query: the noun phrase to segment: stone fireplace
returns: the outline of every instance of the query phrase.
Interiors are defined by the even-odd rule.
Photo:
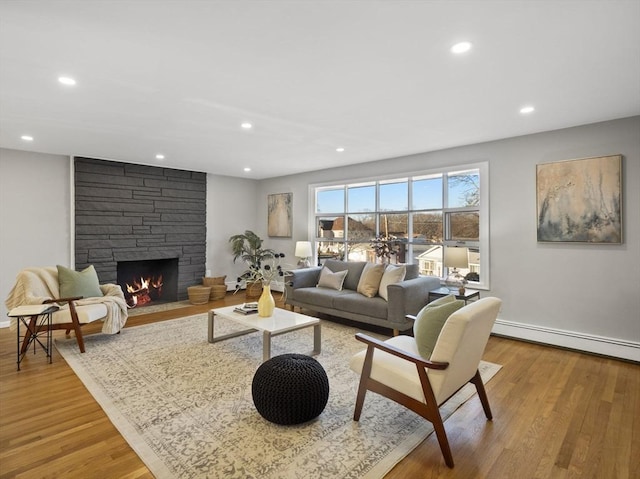
[[[177,170],[110,161],[76,157],[74,163],[75,205],[75,264],[78,271],[93,263],[101,283],[120,283],[118,270],[121,263],[171,260],[176,269],[174,278],[167,278],[166,273],[162,273],[162,301],[187,300],[187,287],[201,283],[205,272],[206,250],[206,173]],[[169,300],[165,295],[169,286],[172,291]]]

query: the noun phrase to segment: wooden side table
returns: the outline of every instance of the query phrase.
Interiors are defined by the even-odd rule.
[[[480,299],[480,291],[478,290],[465,289],[464,294],[460,294],[456,291],[451,291],[446,287],[440,287],[440,288],[433,290],[429,292],[429,302],[438,298],[450,295],[451,294],[455,294],[456,299],[463,300],[466,305],[468,301],[472,299]]]

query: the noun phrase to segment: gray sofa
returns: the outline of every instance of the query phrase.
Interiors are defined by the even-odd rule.
[[[285,304],[292,308],[297,307],[365,323],[401,331],[411,328],[413,324],[405,315],[416,315],[428,301],[429,291],[440,287],[440,279],[433,277],[420,277],[418,273],[418,265],[406,265],[407,269],[405,279],[401,282],[388,285],[388,301],[377,295],[370,298],[357,292],[357,287],[366,262],[347,262],[335,260],[327,260],[324,265],[334,273],[348,269],[342,290],[316,287],[322,267],[317,267],[293,270],[285,285],[286,289],[286,297]]]

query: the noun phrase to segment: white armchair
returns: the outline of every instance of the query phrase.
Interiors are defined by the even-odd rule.
[[[429,359],[421,356],[414,338],[406,335],[396,336],[383,341],[358,333],[355,338],[367,344],[367,349],[354,355],[350,362],[350,368],[361,375],[353,420],[359,421],[367,389],[380,394],[412,410],[432,423],[447,466],[453,467],[454,463],[439,408],[445,402],[469,381],[475,385],[486,416],[490,421],[492,414],[478,367],[502,302],[498,298],[488,297],[467,305],[450,315],[444,324]]]
[[[8,311],[18,306],[48,303],[55,303],[61,308],[52,314],[52,324],[51,329],[65,329],[67,336],[73,329],[81,353],[85,352],[83,337],[80,326],[99,320],[103,321],[102,333],[117,334],[124,326],[128,316],[127,307],[122,290],[119,285],[113,284],[98,285],[95,275],[95,289],[99,288],[95,297],[84,297],[74,294],[61,298],[57,267],[26,268],[16,276],[16,281],[5,302]],[[30,330],[34,330],[36,321],[34,316],[29,326]],[[26,337],[21,352],[28,346]],[[42,325],[37,330],[41,330],[46,327]]]

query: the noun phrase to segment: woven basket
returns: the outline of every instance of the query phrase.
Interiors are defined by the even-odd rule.
[[[213,277],[203,277],[203,281],[202,282],[204,286],[225,285],[226,275],[225,276]]]
[[[192,286],[187,288],[189,300],[192,304],[204,304],[208,303],[211,291],[211,286]]]
[[[227,286],[225,285],[212,285],[209,300],[217,300],[224,299],[226,295],[227,290]]]
[[[226,274],[225,276],[213,277],[203,277],[202,281],[204,286],[211,286],[211,292],[208,300],[217,300],[222,299],[225,297],[227,289],[225,281],[226,279]]]

